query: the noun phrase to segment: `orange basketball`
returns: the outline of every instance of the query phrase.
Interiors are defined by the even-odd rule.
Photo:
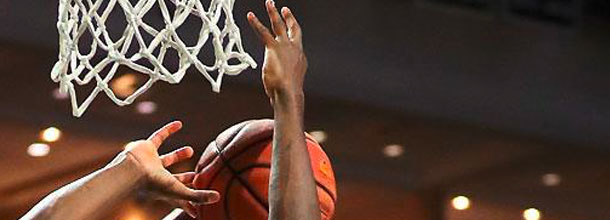
[[[235,220],[268,220],[268,189],[272,151],[273,120],[253,120],[240,123],[224,131],[213,141],[209,144],[200,159],[196,168],[197,175],[193,183],[194,187],[200,189],[213,189],[220,192],[221,198],[219,202],[211,205],[198,206],[198,219]],[[335,210],[336,194],[336,188],[334,174],[329,159],[318,143],[310,136],[306,134],[306,141],[317,186],[321,216],[323,220],[332,219]]]

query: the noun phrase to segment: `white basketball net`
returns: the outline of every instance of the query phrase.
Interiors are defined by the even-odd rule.
[[[131,104],[135,99],[149,89],[156,81],[161,80],[173,84],[179,83],[189,68],[193,66],[210,82],[214,91],[219,92],[223,75],[236,75],[249,67],[256,68],[256,63],[243,48],[238,27],[235,23],[232,14],[234,0],[212,0],[207,10],[199,0],[171,0],[176,7],[171,16],[165,0],[139,0],[134,4],[127,0],[60,0],[57,26],[59,34],[59,59],[51,73],[51,78],[60,85],[60,92],[69,92],[74,116],[80,117],[99,92],[105,92],[108,97],[119,106]],[[108,84],[121,64],[148,76],[147,82],[126,98],[122,100],[116,96]],[[128,22],[121,38],[112,40],[106,28],[106,22],[114,7],[121,7]],[[195,45],[186,45],[175,30],[186,21],[188,17],[200,19],[202,24],[198,39]],[[165,24],[163,29],[157,30],[142,19],[156,4],[160,10]],[[206,65],[197,57],[210,35],[216,60],[213,65]],[[74,81],[79,85],[87,84],[95,79],[96,87],[79,106],[76,96]],[[176,72],[169,71],[163,62],[168,49],[173,49],[178,52],[179,66]],[[87,31],[93,38],[90,52],[83,54],[79,51],[79,38]],[[100,49],[107,56],[94,65],[90,62]],[[130,47],[136,47],[140,49],[132,55],[126,55]],[[149,67],[135,63],[144,59],[153,67]],[[146,34],[153,37],[148,45],[142,37]],[[225,18],[223,27],[217,26],[223,13]],[[208,72],[217,71],[218,75],[215,79]],[[239,64],[229,64],[230,59],[238,60]],[[104,76],[100,74],[108,65],[109,69]],[[99,8],[104,1],[108,2],[105,9]],[[155,50],[159,51],[157,55],[153,54]],[[135,43],[131,44],[135,37]]]

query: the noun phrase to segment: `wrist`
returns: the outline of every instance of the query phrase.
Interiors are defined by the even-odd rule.
[[[304,93],[302,89],[277,89],[279,90],[274,90],[270,97],[272,102],[275,108],[276,104],[283,105],[297,105],[302,106],[302,105],[304,101]]]
[[[116,157],[107,167],[107,169],[113,169],[119,172],[121,177],[125,182],[127,184],[134,187],[138,187],[144,184],[145,176],[145,172],[140,163],[131,153],[127,152],[123,152]]]
[[[272,100],[272,104],[274,112],[274,118],[276,121],[282,121],[296,125],[300,125],[302,130],[303,119],[304,109],[304,93],[284,93],[282,94],[275,94]]]

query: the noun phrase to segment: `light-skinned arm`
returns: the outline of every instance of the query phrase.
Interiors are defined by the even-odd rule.
[[[123,200],[136,190],[145,187],[154,193],[162,196],[181,207],[188,213],[194,217],[195,209],[191,203],[206,204],[215,202],[219,200],[219,195],[216,191],[196,190],[189,188],[184,184],[191,183],[195,175],[193,172],[172,174],[165,168],[171,165],[190,158],[193,154],[193,149],[189,147],[183,147],[172,152],[161,156],[157,152],[163,141],[173,133],[181,129],[181,122],[171,122],[155,132],[146,140],[134,141],[127,145],[125,150],[119,154],[116,158],[105,167],[90,174],[55,191],[46,197],[20,219],[25,220],[35,219],[66,220],[96,219],[103,215],[110,208]]]

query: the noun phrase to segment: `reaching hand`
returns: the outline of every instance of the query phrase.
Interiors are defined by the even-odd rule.
[[[172,174],[165,168],[171,165],[185,160],[193,156],[193,149],[190,147],[183,147],[172,152],[161,156],[157,152],[163,141],[171,135],[181,129],[183,123],[176,121],[168,124],[154,133],[146,140],[141,140],[132,142],[127,145],[123,155],[125,155],[134,161],[140,172],[144,173],[144,180],[146,185],[150,187],[153,192],[169,198],[170,202],[178,205],[194,218],[196,217],[196,211],[191,202],[199,204],[207,204],[217,202],[220,197],[217,191],[201,190],[195,190],[188,187],[195,176],[195,172],[191,172],[176,174]]]
[[[303,82],[307,67],[307,60],[303,50],[301,29],[297,21],[291,11],[286,7],[282,8],[282,17],[278,11],[273,0],[266,0],[266,7],[271,23],[273,34],[261,23],[252,11],[248,13],[248,19],[251,26],[265,45],[265,60],[263,66],[262,77],[266,92],[269,97],[273,99],[275,95],[282,94],[291,94],[302,95],[303,91]]]

